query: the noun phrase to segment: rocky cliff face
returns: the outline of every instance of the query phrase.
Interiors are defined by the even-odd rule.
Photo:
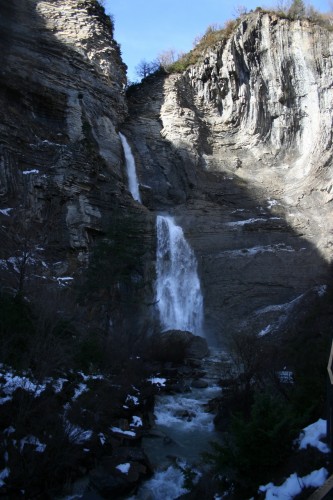
[[[245,327],[257,333],[277,330],[312,289],[315,295],[323,292],[331,259],[332,141],[332,34],[306,20],[292,21],[261,12],[244,15],[231,36],[207,50],[198,62],[182,74],[151,77],[125,96],[125,68],[112,33],[112,23],[95,0],[15,0],[9,3],[1,0],[1,16],[0,151],[1,228],[4,243],[1,250],[1,271],[5,285],[17,288],[26,277],[27,265],[34,278],[64,283],[86,266],[92,243],[104,235],[121,212],[131,214],[146,243],[145,274],[149,279],[149,295],[153,296],[154,243],[154,214],[162,210],[174,213],[196,252],[205,297],[206,329],[220,339]],[[123,154],[118,134],[120,126],[131,142],[137,163],[143,206],[133,201],[127,189]],[[97,318],[101,313],[97,306],[93,315]]]
[[[207,326],[221,337],[245,327],[258,332],[272,331],[282,323],[294,300],[298,301],[309,288],[327,283],[327,267],[332,255],[331,225],[332,121],[332,34],[306,20],[292,21],[259,12],[243,17],[231,37],[206,51],[199,62],[182,74],[148,79],[143,88],[134,91],[130,99],[131,118],[127,126],[136,150],[146,203],[158,210],[172,206],[196,251],[200,264],[207,316]]]
[[[118,130],[128,111],[125,94],[126,67],[122,61],[119,47],[113,38],[113,27],[110,18],[104,14],[104,9],[94,0],[15,0],[11,2],[1,0],[0,36],[2,48],[0,58],[1,77],[0,88],[0,210],[2,242],[1,251],[1,275],[4,286],[17,291],[31,283],[35,290],[42,284],[68,285],[87,266],[89,253],[94,242],[100,240],[112,226],[116,213],[126,212],[137,222],[138,230],[147,235],[147,245],[154,245],[151,220],[146,209],[134,202],[127,189],[123,153]],[[109,312],[97,310],[93,315],[98,323],[101,314],[108,318]]]
[[[26,1],[2,2],[1,31],[2,37],[0,97],[1,101],[1,206],[4,224],[15,217],[24,219],[31,224],[41,225],[41,231],[49,244],[61,249],[71,248],[84,259],[91,233],[103,229],[103,216],[112,207],[112,197],[121,192],[122,170],[122,151],[116,130],[126,113],[126,103],[124,94],[125,70],[117,44],[113,41],[111,23],[94,1]]]

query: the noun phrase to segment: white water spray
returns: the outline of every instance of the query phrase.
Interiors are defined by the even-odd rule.
[[[126,138],[123,134],[119,132],[119,136],[123,147],[125,157],[127,174],[128,180],[128,184],[129,190],[132,195],[133,199],[141,203],[141,199],[139,189],[139,185],[137,177],[136,170],[135,160],[130,147]]]
[[[167,216],[157,216],[157,272],[156,293],[161,325],[164,330],[175,329],[190,331],[197,335],[202,335],[203,311],[203,301],[200,284],[197,272],[197,264],[194,253],[185,239],[182,228],[176,225],[171,217]]]

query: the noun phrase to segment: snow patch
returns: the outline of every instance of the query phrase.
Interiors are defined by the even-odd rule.
[[[258,333],[259,338],[260,337],[262,337],[268,334],[272,329],[272,325],[268,325]]]
[[[278,205],[280,203],[275,199],[268,199],[267,201],[267,205],[268,209],[270,209],[274,206]]]
[[[4,215],[9,217],[10,216],[9,212],[13,210],[13,208],[6,208],[4,209],[0,209],[0,213]]]
[[[25,376],[14,375],[8,372],[1,375],[5,378],[5,382],[2,386],[2,390],[7,396],[11,396],[15,391],[16,389],[21,388],[29,392],[33,393],[36,398],[46,389],[46,384],[39,384],[36,382],[34,382]]]
[[[65,430],[67,434],[70,441],[77,444],[81,444],[91,439],[93,432],[92,430],[85,430],[78,426],[76,426],[65,420]]]
[[[0,487],[1,487],[5,485],[4,479],[6,479],[10,474],[10,469],[7,467],[1,471],[0,474]]]
[[[38,438],[32,435],[28,435],[20,440],[20,452],[22,452],[26,444],[35,446],[35,451],[40,453],[44,452],[46,448],[46,444],[40,442]]]
[[[132,421],[130,425],[132,427],[142,427],[143,425],[142,419],[138,416],[132,416]]]
[[[315,289],[318,295],[321,297],[327,292],[327,285],[320,285],[316,287],[315,288]]]
[[[125,474],[129,474],[128,473],[130,469],[130,463],[122,463],[124,464],[120,464],[115,468],[117,469],[121,472]]]
[[[226,226],[243,226],[249,224],[253,224],[257,222],[267,222],[273,220],[281,220],[281,218],[279,217],[274,217],[264,218],[260,217],[262,218],[253,218],[245,220],[236,221],[230,222],[225,223]]]
[[[251,256],[263,253],[289,252],[293,252],[297,251],[292,247],[286,245],[282,243],[281,244],[261,246],[258,246],[233,250],[227,250],[219,253],[218,255],[227,255],[233,257],[242,257]]]
[[[75,390],[75,391],[74,395],[72,399],[73,401],[77,399],[80,395],[89,390],[86,384],[82,383],[80,383],[78,387]]]
[[[323,453],[328,453],[330,450],[326,444],[321,441],[321,438],[326,437],[326,428],[327,424],[326,420],[320,419],[318,421],[304,428],[298,439],[299,449],[305,449],[309,446],[315,447]]]
[[[147,381],[154,385],[156,385],[160,387],[165,387],[167,378],[152,377],[148,379],[147,380]]]
[[[265,500],[290,500],[301,493],[304,488],[314,487],[317,488],[324,484],[328,475],[328,471],[324,468],[320,469],[315,471],[306,476],[300,477],[295,473],[290,475],[282,485],[276,487],[272,482],[258,488],[260,492],[266,493]]]
[[[24,171],[21,173],[24,175],[36,174],[39,174],[39,170],[35,169],[30,170]]]
[[[140,405],[138,397],[131,395],[127,395],[125,402],[126,403],[131,403],[136,406]]]
[[[120,429],[122,428],[115,427],[111,427],[111,431],[114,432],[125,435],[134,437],[136,436],[135,432],[131,431],[127,431]]]

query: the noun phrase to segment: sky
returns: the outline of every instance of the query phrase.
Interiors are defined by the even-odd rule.
[[[173,49],[177,52],[187,52],[193,48],[193,42],[196,37],[203,35],[209,25],[214,24],[223,25],[226,20],[237,18],[237,7],[243,4],[248,10],[254,9],[259,5],[263,8],[278,4],[278,0],[154,0],[105,0],[104,3],[106,12],[113,15],[115,22],[115,38],[121,47],[122,57],[128,68],[127,77],[133,82],[139,79],[134,69],[142,60],[153,61],[160,53],[169,49]],[[312,0],[311,4],[317,9],[323,12],[327,12],[331,6],[329,0]]]

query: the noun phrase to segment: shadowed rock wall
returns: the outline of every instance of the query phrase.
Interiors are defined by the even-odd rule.
[[[157,211],[169,210],[175,213],[197,254],[205,298],[207,328],[220,338],[245,327],[257,332],[272,331],[277,328],[289,304],[312,287],[326,283],[332,248],[331,225],[332,125],[332,33],[305,20],[293,21],[262,13],[253,13],[243,18],[230,38],[219,43],[202,54],[201,60],[182,74],[148,78],[142,86],[131,91],[129,99],[130,119],[126,126],[136,152],[145,203]]]

